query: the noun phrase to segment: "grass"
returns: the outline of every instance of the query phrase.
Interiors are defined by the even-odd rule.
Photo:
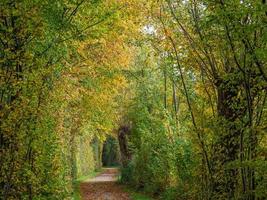
[[[153,198],[148,196],[148,195],[138,192],[132,189],[132,188],[127,187],[126,186],[125,191],[128,192],[131,198],[131,199],[136,200],[154,200]]]
[[[101,173],[103,171],[101,170],[97,171],[94,171],[87,175],[79,177],[75,182],[74,185],[74,189],[73,200],[81,200],[80,191],[80,183],[88,179],[95,177]]]

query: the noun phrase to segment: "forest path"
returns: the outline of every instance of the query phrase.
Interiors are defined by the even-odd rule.
[[[92,179],[86,180],[85,182],[81,183],[80,188],[82,199],[83,200],[131,200],[128,193],[123,191],[123,190],[122,186],[118,185],[117,182],[119,171],[117,168],[105,168],[103,172],[103,173]]]

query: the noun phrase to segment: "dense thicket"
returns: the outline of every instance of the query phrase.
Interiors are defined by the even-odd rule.
[[[225,1],[173,1],[168,0],[151,3],[151,17],[145,29],[148,39],[136,60],[134,73],[138,76],[136,82],[134,102],[129,106],[128,118],[131,123],[131,132],[127,134],[129,151],[132,151],[131,160],[123,172],[125,179],[138,188],[142,188],[160,196],[164,199],[262,199],[267,198],[266,147],[266,47],[266,5],[264,1],[241,1],[237,0]]]
[[[101,159],[102,145],[106,134],[111,134],[117,119],[118,95],[125,85],[125,81],[119,69],[127,68],[131,58],[130,47],[128,43],[129,37],[134,38],[136,28],[139,24],[135,25],[133,20],[139,20],[135,9],[139,2],[115,1],[84,1],[68,1],[64,0],[54,1],[46,0],[29,1],[25,0],[19,1],[2,0],[0,4],[0,60],[1,64],[0,105],[0,199],[8,200],[15,199],[71,199],[72,184],[79,176],[87,174],[102,166]]]

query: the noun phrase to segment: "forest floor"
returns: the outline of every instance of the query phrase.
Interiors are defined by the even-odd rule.
[[[80,184],[80,188],[82,199],[83,200],[131,200],[129,193],[125,191],[125,190],[121,184],[120,186],[117,182],[119,172],[117,168],[105,168],[103,172],[99,175],[92,179],[89,179],[85,181]]]

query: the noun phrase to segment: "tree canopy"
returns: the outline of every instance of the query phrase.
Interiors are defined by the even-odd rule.
[[[102,160],[105,164],[117,161],[120,152],[121,181],[161,199],[246,200],[262,200],[267,198],[267,95],[267,6],[266,1],[250,0],[66,0],[23,0],[19,1],[1,0],[0,8],[0,199],[6,200],[19,199],[39,200],[46,199],[72,199],[76,179],[102,167]]]

